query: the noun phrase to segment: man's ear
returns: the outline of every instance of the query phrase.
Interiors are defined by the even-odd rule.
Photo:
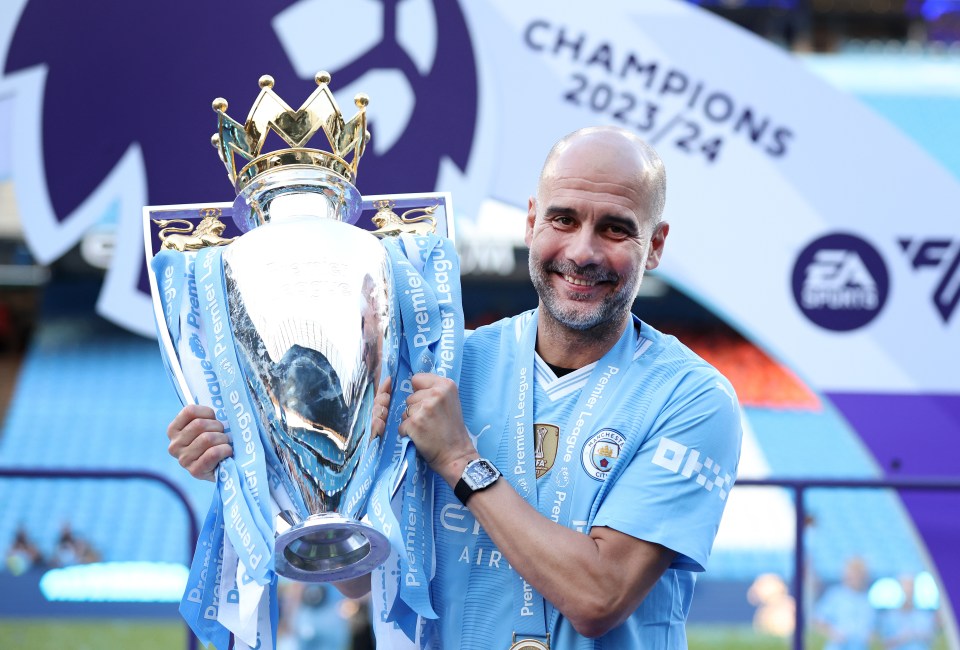
[[[666,239],[669,232],[669,223],[661,221],[654,227],[654,231],[650,243],[650,248],[645,265],[645,269],[649,271],[655,269],[659,265],[662,255]]]
[[[529,248],[531,242],[536,216],[536,198],[532,195],[528,200],[528,212],[526,222],[525,234],[524,241]]]

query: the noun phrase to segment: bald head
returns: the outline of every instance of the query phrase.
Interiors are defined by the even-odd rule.
[[[625,179],[646,200],[646,216],[651,224],[659,223],[664,208],[666,188],[665,168],[657,152],[637,135],[623,128],[611,126],[582,128],[569,134],[556,143],[548,154],[539,177],[537,195],[539,201],[543,187],[551,178],[568,173],[576,165],[579,174],[601,177],[617,176]]]

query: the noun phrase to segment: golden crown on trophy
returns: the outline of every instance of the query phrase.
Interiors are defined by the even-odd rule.
[[[328,86],[332,76],[322,71],[315,75],[317,88],[296,111],[273,91],[274,79],[266,74],[258,80],[261,91],[254,103],[244,125],[226,115],[228,104],[224,98],[216,98],[211,106],[218,115],[218,131],[210,140],[217,149],[238,194],[258,174],[278,167],[297,166],[319,167],[335,172],[352,184],[356,178],[358,164],[369,138],[367,130],[365,109],[369,101],[365,94],[356,94],[354,101],[359,110],[351,119],[345,120]],[[262,151],[270,130],[280,136],[291,147],[273,151]],[[325,133],[329,149],[313,149],[304,146],[320,129]],[[249,161],[238,172],[235,153]]]

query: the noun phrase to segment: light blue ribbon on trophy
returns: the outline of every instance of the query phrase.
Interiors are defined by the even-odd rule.
[[[383,454],[379,478],[373,490],[368,511],[372,524],[387,536],[399,558],[399,586],[388,588],[387,621],[394,621],[410,639],[415,639],[420,619],[437,619],[430,600],[429,583],[433,576],[434,541],[433,530],[433,473],[407,438],[399,438],[396,432],[401,420],[406,398],[412,391],[410,379],[414,373],[433,372],[455,380],[459,379],[463,334],[463,318],[460,294],[458,257],[451,241],[432,235],[418,237],[404,235],[399,238],[387,238],[382,241],[391,258],[394,281],[395,313],[399,314],[399,348],[398,370],[387,420],[387,443],[397,446],[392,454]],[[399,484],[400,516],[398,520],[392,501]]]
[[[259,585],[248,573],[238,557],[228,537],[223,539],[223,567],[217,619],[223,627],[233,633],[235,640],[235,648],[246,647],[271,647],[263,644],[261,640],[274,637],[272,630],[263,628],[264,619],[269,623],[269,617],[262,616],[264,612],[268,612],[273,592],[272,585]]]
[[[182,615],[200,641],[206,645],[212,644],[217,647],[227,647],[229,633],[217,620],[218,608],[223,568],[224,523],[222,505],[218,498],[214,498],[203,525],[191,565],[187,586],[179,608]],[[198,311],[187,297],[197,295],[195,272],[196,254],[192,252],[160,251],[151,262],[157,277],[163,278],[168,291],[160,291],[167,326],[185,376],[202,378],[201,359],[206,360],[206,342]],[[186,341],[182,340],[181,332],[189,335]],[[195,395],[186,395],[184,399],[196,399]],[[205,385],[201,383],[189,383],[189,386]],[[208,397],[203,402],[209,403]]]
[[[179,342],[180,336],[180,311],[184,293],[182,289],[183,284],[185,261],[185,255],[171,250],[161,250],[151,261],[158,285],[159,296],[166,326],[175,349]],[[160,347],[168,366],[170,361],[166,359],[166,350],[164,346]]]
[[[524,452],[535,435],[533,417],[534,354],[537,334],[538,313],[534,312],[524,325],[520,336],[519,347],[510,376],[515,378],[514,407],[505,422],[501,435],[509,441],[509,457],[515,466],[502,474],[518,493],[539,512],[561,525],[569,527],[571,507],[574,501],[580,458],[578,454],[558,455],[558,462],[551,470],[552,477],[570,477],[565,480],[553,480],[550,484],[556,491],[553,498],[540,503],[536,473],[535,454]],[[563,430],[568,445],[576,449],[587,433],[602,427],[602,413],[615,402],[613,398],[625,375],[629,373],[636,346],[636,334],[632,320],[615,345],[595,365]],[[551,628],[559,613],[514,569],[513,629],[517,639],[527,638],[548,641],[548,620]],[[468,590],[495,588],[483,586],[494,574],[486,571],[473,571],[470,576]],[[559,501],[559,511],[552,510]]]
[[[224,531],[221,508],[218,500],[214,500],[200,534],[189,574],[187,586],[179,608],[180,613],[200,642],[204,645],[212,645],[217,648],[228,648],[229,632],[218,622],[217,614],[222,572]]]
[[[217,509],[212,506],[205,520],[197,541],[186,588],[179,610],[203,644],[207,644],[211,641],[200,625],[202,613],[200,605],[203,591],[208,585],[206,580],[215,551],[222,543],[222,521],[217,525]],[[164,289],[159,292],[164,315],[164,322],[174,346],[174,350],[178,349],[182,300],[185,277],[185,261],[186,255],[168,250],[160,250],[150,262],[156,277],[162,278]],[[160,345],[165,362],[169,366],[166,349]],[[216,574],[220,574],[218,562]]]
[[[300,493],[292,484],[286,472],[278,470],[282,465],[266,432],[260,428],[261,446],[266,463],[267,478],[270,486],[270,493],[274,498],[280,511],[286,510],[292,512],[304,512],[308,510]],[[254,401],[261,404],[270,403],[270,397],[264,392],[262,383],[256,382],[249,382],[246,387],[248,391],[252,391]],[[268,410],[260,413],[267,418],[266,429],[282,432],[283,428],[275,413]],[[244,361],[240,358],[239,362],[245,374],[249,372]]]
[[[163,306],[172,337],[179,332],[175,344],[181,367],[189,385],[196,389],[198,402],[212,407],[234,444],[235,456],[222,461],[217,470],[217,488],[191,568],[191,582],[181,604],[181,612],[201,641],[225,648],[230,633],[218,620],[221,584],[224,578],[223,548],[226,535],[250,576],[259,584],[270,585],[269,592],[275,593],[276,580],[273,571],[273,514],[269,497],[269,485],[276,481],[268,476],[262,441],[239,371],[230,328],[226,316],[228,312],[222,279],[221,248],[210,248],[195,252],[162,251],[153,259],[154,269],[176,289]],[[215,353],[212,361],[207,354],[211,349]]]
[[[224,288],[221,256],[224,249],[211,246],[198,252],[196,277],[201,304],[200,313],[208,344],[213,343],[213,360],[200,363],[219,419],[221,410],[216,407],[221,403],[226,416],[225,431],[230,435],[234,450],[233,456],[221,461],[218,474],[218,490],[224,507],[225,529],[241,562],[258,584],[267,584],[273,580],[274,524],[269,499],[269,484],[264,453],[256,413],[250,403],[240,371],[228,317],[229,309]],[[219,480],[225,474],[225,480]]]
[[[279,619],[279,606],[274,587],[274,590],[264,589],[259,603],[256,609],[256,619],[253,637],[249,643],[239,635],[235,636],[234,650],[271,650],[276,647],[276,642]]]
[[[221,587],[219,595],[217,620],[238,638],[250,638],[249,622],[243,620],[240,614],[240,593],[239,574],[240,568],[239,559],[229,539],[224,539],[221,581]],[[254,624],[252,632],[254,639],[256,631]]]
[[[259,587],[257,591],[257,601],[244,605],[242,598],[244,585],[256,585],[252,578],[247,575],[242,564],[237,564],[237,558],[228,539],[224,542],[224,567],[229,566],[231,561],[238,569],[232,581],[225,574],[222,583],[217,617],[224,633],[232,632],[234,636],[233,650],[272,650],[276,644],[278,624],[278,601],[276,595],[276,580],[272,585]],[[230,647],[217,645],[217,649]]]
[[[234,633],[237,642],[254,647],[263,642],[266,631],[270,634],[271,646],[276,631],[258,629],[270,618],[265,614],[276,600],[276,577],[273,571],[274,535],[274,514],[270,501],[271,482],[267,470],[267,456],[258,417],[249,398],[241,373],[231,326],[228,320],[229,309],[223,276],[222,247],[202,249],[197,256],[197,279],[201,305],[201,320],[208,339],[213,339],[211,371],[204,367],[206,378],[212,371],[221,384],[221,394],[225,396],[226,431],[230,432],[235,455],[221,462],[218,477],[227,476],[217,484],[224,510],[226,534],[239,562],[223,567],[236,572],[223,578],[232,582],[239,599],[237,610],[227,609],[218,619]]]

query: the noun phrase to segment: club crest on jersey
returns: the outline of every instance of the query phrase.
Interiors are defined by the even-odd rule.
[[[585,442],[581,455],[582,464],[584,469],[592,478],[602,481],[606,479],[627,440],[620,433],[612,429],[603,429],[592,436]]]
[[[556,458],[559,444],[559,427],[548,424],[535,424],[534,427],[536,438],[535,455],[536,477],[538,479],[548,472],[553,466]]]

